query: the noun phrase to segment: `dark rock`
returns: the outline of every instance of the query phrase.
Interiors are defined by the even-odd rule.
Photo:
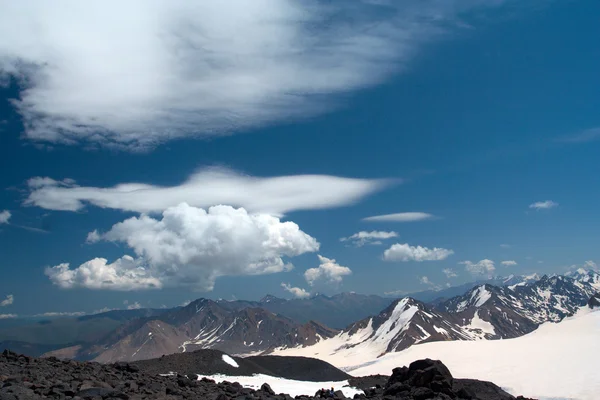
[[[506,392],[496,385],[490,382],[468,379],[454,379],[453,391],[459,396],[466,399],[489,400],[514,400],[514,397]]]
[[[592,309],[596,308],[600,308],[600,293],[596,293],[594,296],[590,297],[589,301],[588,302],[588,307]]]
[[[270,395],[274,396],[275,394],[275,393],[272,389],[268,383],[264,383],[261,387],[260,390]]]

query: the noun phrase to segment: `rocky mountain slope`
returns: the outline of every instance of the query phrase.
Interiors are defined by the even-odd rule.
[[[106,365],[66,360],[30,358],[6,351],[0,355],[0,399],[40,399],[44,398],[65,399],[156,399],[160,398],[179,399],[197,399],[225,400],[240,398],[291,400],[291,396],[284,394],[276,394],[266,382],[259,390],[244,388],[239,384],[224,381],[220,383],[207,379],[198,380],[195,375],[185,376],[174,372],[166,376],[143,372],[140,366],[125,363]],[[365,389],[363,394],[357,394],[354,398],[411,400],[415,399],[462,400],[470,399],[489,400],[516,400],[493,383],[466,379],[454,379],[446,367],[439,361],[420,360],[414,362],[408,367],[396,368],[389,379],[382,385]],[[310,399],[315,397],[311,392],[303,396],[299,395],[295,399]],[[345,399],[341,391],[336,391],[334,399]],[[356,379],[354,383],[358,385],[370,379]],[[207,362],[217,363],[220,359],[214,359]],[[297,365],[295,369],[303,369]],[[188,357],[194,353],[182,356]]]
[[[234,354],[261,353],[280,346],[309,346],[338,333],[316,322],[300,324],[290,319],[261,308],[240,308],[201,298],[184,307],[176,308],[156,317],[136,319],[124,324],[101,340],[91,345],[72,347],[51,352],[45,355],[103,362],[131,361],[155,358],[163,355],[202,349],[217,349]]]

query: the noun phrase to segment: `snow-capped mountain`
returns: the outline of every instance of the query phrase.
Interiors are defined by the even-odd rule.
[[[577,270],[567,273],[566,276],[583,283],[586,283],[594,287],[596,291],[600,292],[600,273],[597,269],[592,269],[578,268]]]
[[[503,339],[520,337],[533,331],[543,322],[559,322],[566,317],[574,315],[596,291],[591,284],[563,276],[543,276],[537,281],[520,285],[499,287],[486,284],[473,288],[463,295],[448,300],[434,307],[409,298],[398,300],[378,315],[355,323],[334,337],[308,347],[303,346],[278,348],[274,353],[284,355],[299,355],[318,357],[326,353],[333,359],[348,358],[359,364],[361,359],[377,358],[387,353],[402,351],[413,345],[429,342],[462,340],[462,341]]]

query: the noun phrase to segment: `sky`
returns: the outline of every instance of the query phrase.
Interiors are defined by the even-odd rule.
[[[104,309],[175,306],[199,297],[258,300],[267,293],[287,298],[352,291],[365,294],[394,295],[446,287],[494,276],[563,273],[574,266],[595,267],[600,261],[598,222],[600,126],[600,49],[597,45],[599,2],[586,0],[517,2],[509,0],[417,1],[368,0],[345,2],[274,0],[187,2],[63,2],[59,5],[30,0],[20,2],[0,1],[0,313],[4,318],[52,313],[86,313]]]

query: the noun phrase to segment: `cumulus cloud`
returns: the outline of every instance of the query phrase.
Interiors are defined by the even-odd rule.
[[[397,244],[393,245],[383,253],[383,259],[387,261],[400,261],[404,262],[413,261],[421,262],[426,261],[438,261],[443,260],[454,254],[453,250],[441,248],[435,248],[431,249],[426,247],[418,246],[412,246],[406,243],[402,244]]]
[[[517,264],[517,262],[513,260],[505,260],[507,261],[502,261],[501,264],[505,266],[516,266]]]
[[[366,245],[364,244],[368,244],[377,245],[382,244],[382,240],[398,237],[398,232],[389,231],[391,232],[383,231],[361,231],[348,237],[340,238],[340,241],[345,242],[350,241],[354,246],[359,247]]]
[[[8,224],[8,222],[12,215],[10,211],[6,210],[4,210],[0,212],[0,225],[3,224]]]
[[[493,273],[495,270],[495,266],[493,261],[488,259],[483,259],[476,263],[469,261],[463,261],[458,263],[464,265],[465,265],[465,269],[470,273],[474,275],[484,275]]]
[[[306,298],[310,297],[310,292],[309,292],[302,288],[297,287],[293,287],[288,283],[281,283],[281,287],[285,290],[293,295],[294,297],[299,298]]]
[[[368,217],[362,219],[363,221],[372,222],[410,222],[421,221],[435,218],[434,215],[422,212],[406,212],[400,213],[381,215]]]
[[[344,276],[350,275],[352,272],[350,268],[338,264],[335,259],[331,259],[318,255],[318,258],[320,263],[319,267],[306,270],[304,274],[305,279],[310,286],[323,281],[327,283],[338,283],[342,282]]]
[[[0,307],[11,305],[14,303],[14,296],[11,294],[9,294],[4,300],[0,301]]]
[[[446,275],[446,276],[449,280],[449,278],[453,278],[458,276],[454,270],[450,268],[446,268],[441,271]]]
[[[18,318],[18,315],[16,314],[0,314],[0,320],[3,319],[9,319]]]
[[[541,210],[545,210],[554,208],[558,206],[559,204],[551,200],[547,200],[545,201],[541,201],[530,204],[529,207],[530,209]]]
[[[281,222],[278,218],[264,214],[250,214],[243,208],[236,209],[229,206],[214,206],[206,210],[183,203],[177,206],[168,208],[162,213],[162,219],[155,219],[147,215],[131,218],[116,224],[107,232],[98,234],[102,241],[125,243],[135,253],[136,258],[126,255],[111,263],[103,258],[93,259],[71,270],[68,263],[45,269],[46,273],[55,284],[63,288],[83,287],[93,289],[131,290],[170,287],[188,287],[201,291],[210,291],[219,276],[253,275],[268,274],[290,270],[292,265],[283,261],[283,257],[292,257],[309,252],[316,252],[320,248],[317,240],[305,233],[293,221]]]
[[[25,86],[14,105],[26,124],[25,136],[32,140],[55,143],[100,145],[137,150],[150,148],[160,143],[184,137],[207,137],[230,134],[240,130],[327,112],[339,105],[342,94],[378,84],[404,69],[422,44],[436,38],[445,29],[461,25],[462,15],[476,7],[501,4],[496,0],[394,2],[382,1],[327,2],[291,0],[251,0],[188,2],[181,0],[120,2],[108,0],[100,2],[66,1],[61,8],[43,0],[0,3],[0,79],[14,76],[21,79]]]
[[[157,213],[186,201],[192,206],[204,208],[221,204],[242,207],[251,212],[261,212],[278,215],[291,211],[321,209],[350,205],[375,192],[397,181],[380,179],[356,179],[323,175],[306,175],[267,177],[251,177],[231,170],[218,168],[209,168],[198,171],[179,185],[166,187],[140,183],[125,183],[106,188],[77,186],[71,179],[68,184],[48,178],[33,178],[28,181],[30,193],[24,204],[33,205],[50,210],[79,211],[88,204],[103,208],[107,208],[144,213]],[[92,231],[90,239],[96,239]]]

